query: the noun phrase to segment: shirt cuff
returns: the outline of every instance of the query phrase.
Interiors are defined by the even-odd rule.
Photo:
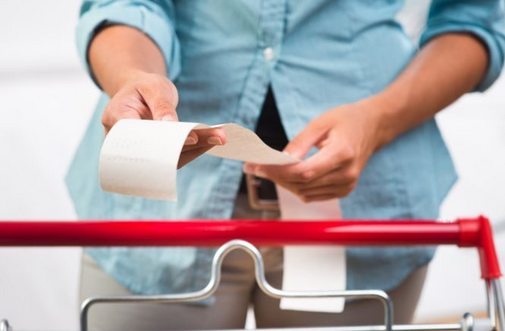
[[[88,59],[88,50],[90,43],[97,32],[100,28],[106,25],[126,25],[140,30],[153,40],[163,54],[168,71],[167,75],[172,81],[179,75],[181,68],[180,53],[179,44],[173,27],[168,20],[167,15],[156,13],[151,9],[141,4],[121,3],[120,2],[92,8],[81,16],[77,29],[77,35],[76,37],[79,56],[84,65],[98,87],[100,87],[92,73]]]
[[[420,43],[420,48],[436,36],[448,33],[468,33],[473,35],[479,39],[487,48],[489,61],[485,76],[474,89],[473,91],[483,92],[493,84],[500,75],[503,66],[504,56],[502,49],[502,47],[493,35],[486,30],[480,27],[472,25],[452,24],[444,24],[439,26],[431,27],[421,36]]]

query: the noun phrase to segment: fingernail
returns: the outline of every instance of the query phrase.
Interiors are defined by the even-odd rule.
[[[161,121],[174,121],[175,119],[175,117],[171,115],[164,115],[161,119]]]
[[[195,145],[197,143],[196,139],[190,136],[188,136],[185,141],[184,145]]]
[[[254,166],[250,165],[246,164],[248,165],[244,165],[243,170],[245,173],[250,174],[254,174]]]
[[[283,152],[282,150],[282,153],[296,159],[299,159],[300,161],[301,157],[299,156],[298,156],[296,152],[294,153],[290,153],[284,150]]]
[[[223,144],[220,138],[216,137],[211,137],[207,139],[207,143],[213,145],[223,145]]]
[[[266,178],[267,176],[266,172],[265,172],[261,169],[260,168],[256,168],[255,171],[255,175],[258,177]]]

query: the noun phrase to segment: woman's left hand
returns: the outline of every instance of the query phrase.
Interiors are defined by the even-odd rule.
[[[329,110],[309,123],[307,127],[287,145],[284,152],[301,160],[313,146],[320,150],[304,161],[289,165],[278,166],[272,165],[260,165],[248,163],[244,164],[244,172],[268,179],[298,195],[304,202],[320,201],[347,196],[355,187],[359,177],[369,158],[381,145],[380,115],[381,111],[380,103],[373,98],[369,98],[355,103],[342,106]]]

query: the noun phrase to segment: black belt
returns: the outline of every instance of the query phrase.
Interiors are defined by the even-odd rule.
[[[279,207],[276,189],[274,183],[268,180],[254,176],[255,175],[245,174],[243,177],[241,186],[240,191],[242,193],[247,193],[250,205],[252,209],[259,210],[273,210],[278,211]]]

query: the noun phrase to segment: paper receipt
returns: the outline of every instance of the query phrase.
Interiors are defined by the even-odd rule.
[[[101,186],[104,191],[147,198],[171,200],[176,201],[177,197],[176,178],[178,161],[185,141],[191,130],[209,128],[210,126],[199,123],[140,120],[124,119],[116,123],[107,135],[101,150],[99,166],[99,174]],[[213,126],[223,128],[227,135],[227,143],[222,146],[213,147],[207,154],[235,160],[260,164],[275,164],[280,165],[298,162],[297,159],[269,147],[253,132],[236,124],[230,123]]]
[[[312,292],[346,290],[346,262],[345,247],[339,246],[284,246],[284,268],[282,289],[288,291],[308,291]],[[277,192],[281,213],[281,219],[288,220],[334,220],[341,219],[341,213],[338,198],[319,202],[306,203],[300,200],[296,195],[277,185]],[[280,308],[287,310],[339,313],[344,310],[345,298],[282,298],[280,304]]]
[[[177,200],[176,178],[178,161],[185,141],[191,130],[210,128],[206,124],[196,123],[140,120],[122,120],[115,124],[106,137],[100,154],[99,175],[102,189],[109,192],[154,199]],[[345,289],[345,251],[343,247],[299,246],[287,246],[284,251],[284,270],[283,289],[290,291],[315,291]],[[280,165],[300,162],[297,159],[269,147],[253,132],[236,124],[230,123],[213,126],[223,128],[227,135],[227,144],[214,147],[206,153],[218,157],[259,164],[273,164]],[[292,193],[278,187],[282,219],[340,219],[340,211],[337,200],[306,204],[302,202]],[[333,312],[343,311],[344,299],[281,299],[281,309]]]

